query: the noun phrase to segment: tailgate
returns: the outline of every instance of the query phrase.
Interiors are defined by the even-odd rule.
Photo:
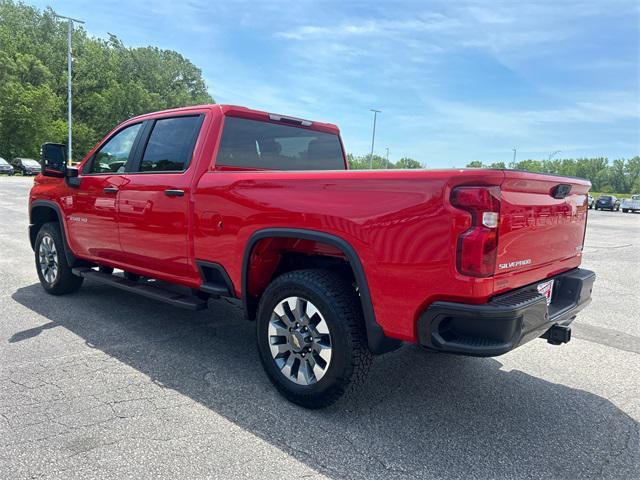
[[[495,278],[495,290],[500,291],[519,287],[576,267],[580,264],[587,217],[587,193],[591,185],[587,180],[559,176],[512,171],[505,171],[505,177],[501,187],[500,220]]]

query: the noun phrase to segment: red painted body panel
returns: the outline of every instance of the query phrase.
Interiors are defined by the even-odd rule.
[[[151,114],[124,123],[188,112],[207,114],[188,170],[178,174],[134,174],[90,176],[81,175],[81,188],[71,188],[62,180],[39,175],[30,198],[52,200],[60,206],[71,249],[77,257],[196,288],[202,284],[194,261],[217,262],[225,268],[239,297],[248,293],[242,291],[243,258],[250,236],[261,229],[281,227],[312,230],[340,237],[353,247],[363,266],[372,299],[375,317],[387,336],[409,341],[416,341],[415,323],[418,315],[434,300],[447,300],[475,304],[484,303],[496,293],[538,281],[579,265],[586,215],[587,181],[524,173],[493,170],[343,171],[266,171],[216,168],[215,160],[225,114],[269,121],[269,114],[239,107],[212,105]],[[471,226],[470,213],[453,207],[449,200],[452,188],[462,185],[500,186],[503,192],[498,247],[498,262],[510,262],[525,254],[533,261],[527,268],[513,269],[480,279],[459,274],[456,268],[457,237]],[[339,256],[339,250],[298,240],[286,247],[302,252]],[[552,185],[570,182],[573,192],[567,199],[555,200],[547,192]],[[311,128],[338,134],[336,125],[314,122]],[[117,184],[119,191],[114,199],[101,191],[105,183]],[[165,189],[184,189],[184,197],[170,198],[163,195]],[[261,258],[268,270],[273,258]],[[551,247],[551,252],[538,249]]]

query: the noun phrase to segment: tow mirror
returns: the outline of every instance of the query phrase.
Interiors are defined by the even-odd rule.
[[[66,174],[67,166],[67,152],[65,144],[49,143],[43,144],[41,150],[42,162],[42,174],[46,176],[57,177],[63,178]]]

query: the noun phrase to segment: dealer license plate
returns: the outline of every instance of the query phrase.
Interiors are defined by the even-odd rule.
[[[549,280],[551,281],[544,282],[537,285],[537,289],[539,293],[545,297],[548,305],[551,303],[552,295],[553,290],[554,280]]]

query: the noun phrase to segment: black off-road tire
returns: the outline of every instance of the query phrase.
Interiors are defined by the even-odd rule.
[[[309,409],[323,408],[331,405],[346,393],[351,393],[364,383],[372,361],[372,356],[367,344],[366,330],[359,298],[352,284],[340,275],[324,270],[309,269],[289,272],[277,277],[267,288],[260,300],[257,315],[257,345],[262,364],[270,380],[283,396],[292,402]],[[324,375],[321,379],[310,385],[299,385],[285,376],[277,366],[270,349],[269,326],[274,309],[280,302],[289,297],[301,297],[312,303],[324,318],[330,332],[332,348],[332,357]]]
[[[43,225],[38,232],[35,243],[35,261],[37,273],[42,286],[47,293],[54,295],[61,295],[71,293],[77,291],[81,286],[83,282],[83,278],[73,274],[70,266],[68,265],[65,253],[65,246],[58,222],[50,222]],[[45,239],[51,239],[55,248],[56,254],[57,270],[54,278],[46,279],[42,270],[40,262],[40,248],[43,241],[49,241]]]

